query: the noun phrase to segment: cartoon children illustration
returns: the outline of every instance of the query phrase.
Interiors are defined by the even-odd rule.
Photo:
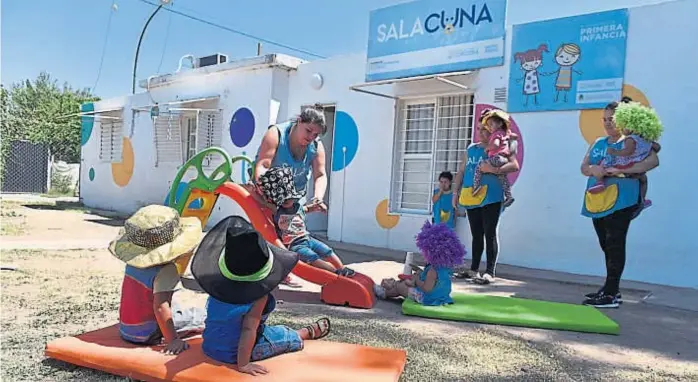
[[[564,102],[568,102],[568,94],[572,86],[572,71],[580,75],[583,73],[573,68],[573,67],[579,60],[581,56],[581,50],[579,46],[573,43],[562,43],[555,53],[555,60],[559,67],[557,71],[544,74],[547,75],[557,73],[557,78],[555,82],[556,95],[554,101],[558,102],[560,94],[563,92]]]
[[[520,62],[521,68],[524,72],[524,76],[516,80],[517,84],[524,80],[523,89],[523,94],[525,97],[524,106],[528,106],[529,97],[533,95],[533,100],[534,104],[537,104],[537,96],[540,91],[539,75],[545,75],[539,73],[538,69],[543,65],[542,52],[548,52],[547,44],[543,43],[536,49],[532,49],[522,52],[518,52],[514,54],[514,62]]]

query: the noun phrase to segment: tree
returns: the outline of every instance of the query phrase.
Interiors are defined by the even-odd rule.
[[[34,81],[26,80],[15,84],[8,90],[3,87],[0,97],[2,104],[0,126],[2,138],[2,157],[4,158],[8,145],[12,140],[25,139],[35,143],[43,143],[47,144],[56,160],[61,160],[71,163],[79,162],[80,157],[81,125],[81,118],[76,115],[79,111],[82,103],[100,100],[86,89],[82,90],[75,90],[66,83],[62,87],[58,87],[58,82],[46,72],[42,72]]]

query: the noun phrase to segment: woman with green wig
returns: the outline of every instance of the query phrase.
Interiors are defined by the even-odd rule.
[[[614,116],[615,123],[625,137],[621,140],[622,148],[608,147],[605,156],[600,165],[611,173],[621,173],[625,169],[646,159],[653,150],[658,152],[661,148],[657,141],[661,135],[663,128],[661,123],[654,110],[632,101],[626,96],[625,101],[618,104]],[[642,201],[642,209],[651,206],[651,201],[646,199],[647,189],[647,175],[643,173],[636,176],[640,182],[640,193]],[[605,185],[602,177],[597,179],[596,183],[587,190],[592,193],[598,193],[604,191]]]
[[[640,184],[644,174],[660,164],[656,153],[661,148],[654,142],[662,132],[661,124],[653,110],[632,102],[627,96],[620,102],[613,102],[607,105],[604,111],[603,123],[607,135],[596,140],[588,150],[581,165],[581,171],[588,179],[581,215],[591,218],[601,248],[605,255],[606,281],[598,291],[587,294],[584,304],[602,308],[618,307],[622,301],[619,287],[626,260],[626,243],[630,222],[644,209],[644,202]]]

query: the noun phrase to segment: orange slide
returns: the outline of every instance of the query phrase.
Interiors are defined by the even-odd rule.
[[[119,337],[118,324],[74,337],[59,338],[47,343],[45,351],[46,356],[83,367],[91,368],[142,381],[208,382],[221,381],[249,381],[318,382],[322,381],[343,382],[359,381],[364,382],[397,382],[406,364],[406,354],[405,350],[371,347],[327,341],[306,341],[302,351],[280,355],[257,363],[266,367],[269,373],[260,377],[239,373],[234,365],[227,365],[212,360],[203,353],[201,347],[202,340],[200,336],[185,340],[191,347],[177,356],[169,356],[160,352],[164,346],[145,347],[127,343]]]
[[[299,261],[293,270],[294,274],[307,281],[322,286],[321,299],[324,303],[334,305],[343,305],[368,309],[372,308],[376,300],[373,290],[374,283],[371,278],[358,272],[350,278],[340,276]],[[265,214],[257,202],[247,190],[239,185],[231,182],[227,182],[217,188],[213,193],[227,196],[239,204],[246,214],[257,231],[268,241],[280,247],[284,247],[278,237],[272,220],[269,214]]]

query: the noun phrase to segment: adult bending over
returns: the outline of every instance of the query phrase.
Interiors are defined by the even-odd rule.
[[[480,141],[469,146],[466,153],[461,162],[452,188],[461,192],[454,192],[452,204],[455,209],[462,205],[466,210],[472,237],[472,260],[470,269],[456,274],[457,278],[472,278],[476,283],[487,284],[494,281],[498,253],[497,226],[502,209],[503,193],[502,185],[497,176],[517,171],[520,167],[515,155],[517,146],[516,140],[511,141],[511,152],[508,162],[499,167],[494,167],[487,162],[487,131],[482,122],[489,113],[484,111],[480,120],[479,131]],[[475,172],[478,164],[483,175],[481,181],[481,189],[477,194],[471,195]],[[480,261],[486,244],[486,270],[482,277],[479,273]],[[499,111],[498,114],[508,118],[507,114]]]
[[[617,129],[614,119],[614,114],[619,102],[612,102],[605,107],[603,120],[606,136],[597,139],[588,150],[581,165],[581,173],[588,177],[587,188],[593,185],[598,179],[603,178],[605,188],[600,194],[586,191],[581,215],[591,218],[601,248],[605,255],[606,273],[606,282],[597,292],[589,293],[583,304],[603,308],[618,307],[622,301],[619,286],[626,260],[626,240],[631,220],[637,216],[642,208],[640,193],[640,182],[635,175],[644,173],[658,166],[659,162],[655,149],[642,161],[622,170],[626,177],[616,177],[620,172],[613,168],[605,169],[600,165],[606,154],[606,148],[621,149],[623,136]],[[621,102],[630,102],[631,98],[625,97]]]
[[[321,106],[305,108],[296,119],[270,126],[263,138],[256,156],[254,184],[270,167],[289,166],[293,172],[295,188],[303,193],[307,192],[307,185],[312,173],[314,179],[313,190],[313,199],[309,204],[314,206],[316,211],[327,212],[327,206],[322,202],[326,191],[328,181],[325,166],[325,149],[322,143],[318,138],[325,134],[327,129],[325,117]],[[253,184],[247,185],[247,187],[261,204],[270,207]],[[292,286],[300,286],[291,280],[290,276],[283,283]]]

